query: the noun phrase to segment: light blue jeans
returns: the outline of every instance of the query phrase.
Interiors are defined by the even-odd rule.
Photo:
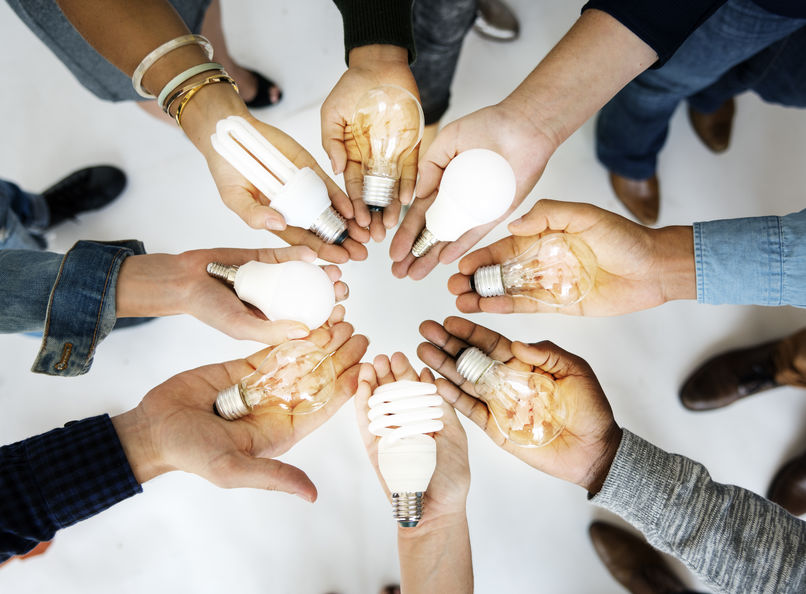
[[[728,0],[687,39],[665,65],[658,69],[646,71],[621,90],[599,113],[596,130],[596,150],[598,159],[609,171],[633,179],[647,179],[655,173],[658,154],[665,143],[669,121],[680,102],[687,99],[692,107],[704,113],[713,112],[726,100],[746,90],[754,90],[766,100],[792,106],[806,107],[806,19],[795,19],[776,15],[764,10],[750,0]]]
[[[41,250],[46,247],[46,242],[42,234],[48,225],[50,216],[46,201],[41,195],[25,192],[12,182],[0,180],[0,249],[18,249]]]

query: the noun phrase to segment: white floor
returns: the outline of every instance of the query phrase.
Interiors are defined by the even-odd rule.
[[[220,490],[194,476],[172,473],[147,484],[144,493],[57,535],[46,556],[13,563],[0,570],[0,593],[218,592],[235,587],[242,593],[370,593],[398,577],[393,520],[358,438],[351,405],[283,458],[305,469],[319,487],[319,501],[312,506],[283,494]],[[142,238],[150,251],[177,252],[198,247],[280,245],[271,235],[249,230],[221,204],[203,162],[176,130],[150,119],[131,104],[104,104],[85,91],[3,3],[0,7],[0,69],[4,77],[0,111],[5,114],[0,149],[0,176],[36,191],[75,168],[104,161],[122,166],[130,176],[129,189],[113,207],[59,228],[51,237],[52,250],[66,250],[78,239]],[[651,311],[610,319],[575,319],[553,315],[529,318],[476,316],[472,319],[520,340],[549,339],[587,358],[598,374],[620,423],[663,447],[704,462],[715,478],[763,493],[777,466],[806,447],[806,399],[800,390],[782,389],[711,414],[690,414],[679,405],[676,393],[683,378],[705,357],[725,349],[783,335],[806,324],[804,312],[792,308],[718,307],[676,302]],[[473,480],[468,507],[478,592],[621,592],[592,551],[585,528],[593,518],[619,521],[587,503],[583,490],[543,475],[494,447],[476,427],[467,425]],[[251,353],[258,345],[233,341],[188,317],[175,317],[111,335],[100,348],[90,374],[71,380],[29,373],[39,342],[26,336],[0,336],[0,443],[9,443],[87,415],[127,411],[150,388],[178,371]],[[724,156],[713,156],[695,139],[681,109],[675,117],[659,170],[663,185],[662,226],[718,218],[790,213],[804,206],[806,123],[803,112],[762,104],[756,97],[741,96],[732,148]],[[253,2],[225,3],[225,23],[233,53],[244,63],[273,75],[285,88],[283,105],[258,114],[291,134],[324,162],[319,140],[318,107],[344,69],[340,17],[331,2]],[[419,283],[394,279],[389,271],[388,244],[371,246],[369,260],[342,267],[352,295],[347,303],[348,319],[372,340],[368,356],[400,350],[415,358],[419,321],[457,313],[445,282],[456,266],[444,266]],[[469,35],[457,75],[449,120],[504,97],[573,22],[581,2],[512,0],[522,21],[522,39],[510,45],[497,45]],[[541,197],[586,201],[621,212],[594,157],[590,122],[557,152],[527,203]]]

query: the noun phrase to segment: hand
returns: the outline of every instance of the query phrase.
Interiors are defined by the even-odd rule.
[[[414,531],[427,533],[432,525],[439,524],[444,518],[459,515],[464,516],[470,480],[466,435],[452,407],[443,402],[443,429],[432,435],[437,443],[437,466],[424,497],[423,517]],[[418,375],[403,353],[395,353],[390,359],[384,355],[377,356],[372,364],[361,363],[358,388],[354,400],[358,425],[367,453],[388,499],[390,495],[378,466],[378,443],[381,439],[368,431],[368,399],[378,386],[396,381],[407,380],[434,383],[434,378],[429,369],[425,369]]]
[[[484,430],[497,445],[532,466],[551,475],[582,486],[591,493],[597,493],[604,482],[621,439],[621,430],[615,421],[609,404],[590,366],[582,359],[561,349],[549,341],[530,344],[511,342],[500,334],[461,318],[449,317],[442,326],[432,321],[423,322],[420,327],[421,335],[429,341],[418,346],[418,357],[448,380],[437,380],[440,394],[458,410]],[[559,397],[564,400],[568,411],[567,426],[555,439],[543,447],[529,448],[513,444],[501,433],[486,404],[476,396],[473,385],[462,378],[456,371],[455,358],[459,350],[469,345],[476,346],[491,357],[515,369],[540,372],[554,379],[559,388]]]
[[[279,249],[218,249],[189,251],[179,255],[151,254],[132,256],[124,260],[119,273],[116,292],[116,309],[118,317],[141,317],[162,316],[186,313],[236,339],[253,340],[271,345],[308,335],[310,331],[304,324],[287,320],[270,321],[257,309],[239,299],[231,287],[207,274],[206,267],[211,262],[240,265],[252,260],[271,263],[299,260],[314,262],[316,255],[310,248],[301,246]],[[341,271],[335,266],[325,266],[324,269],[334,284],[334,290],[338,301],[345,299],[349,291],[347,285],[340,281]]]
[[[415,189],[416,199],[404,218],[390,245],[390,256],[393,261],[392,272],[398,279],[407,276],[417,280],[424,278],[438,263],[446,264],[452,262],[464,253],[520,205],[540,177],[554,148],[554,143],[517,110],[504,102],[472,113],[448,125],[441,131],[420,161],[419,170],[420,176]],[[470,230],[454,242],[436,244],[425,257],[417,259],[410,252],[414,242],[425,225],[425,213],[435,199],[443,171],[454,157],[464,151],[473,148],[485,148],[495,151],[507,159],[514,170],[517,182],[515,199],[507,213],[497,220]]]
[[[383,84],[397,85],[406,89],[419,99],[417,87],[408,64],[408,53],[405,48],[388,45],[371,45],[352,49],[349,55],[349,67],[321,106],[322,146],[330,157],[334,174],[344,173],[345,184],[358,225],[369,229],[374,241],[381,241],[385,238],[386,230],[395,227],[398,222],[401,204],[407,204],[411,201],[417,174],[418,147],[414,149],[405,162],[400,179],[398,199],[394,200],[382,213],[370,213],[362,199],[363,177],[360,156],[350,126],[357,102],[368,90]]]
[[[541,200],[525,215],[509,224],[509,229],[513,235],[467,255],[459,262],[459,273],[449,279],[448,288],[457,298],[456,303],[459,310],[466,313],[480,312],[497,313],[562,313],[570,315],[601,316],[617,315],[654,307],[673,299],[696,299],[696,281],[692,231],[691,227],[647,228],[618,215],[589,204]],[[543,304],[530,299],[507,296],[482,298],[471,289],[470,281],[474,272],[481,266],[502,263],[522,253],[544,234],[559,231],[576,234],[585,241],[595,254],[598,262],[594,288],[580,303],[561,308]]]
[[[269,349],[265,349],[247,358],[202,367],[179,374],[150,391],[135,409],[112,419],[136,479],[142,483],[168,471],[181,470],[199,475],[224,488],[248,487],[289,492],[309,501],[316,500],[316,488],[302,470],[271,458],[281,455],[332,416],[356,391],[360,360],[369,344],[365,337],[353,334],[350,324],[339,322],[331,328],[316,330],[310,338],[331,352],[338,377],[334,395],[324,407],[313,413],[295,416],[278,413],[253,414],[235,421],[226,421],[213,413],[213,405],[219,391],[238,382],[255,369],[265,357]]]

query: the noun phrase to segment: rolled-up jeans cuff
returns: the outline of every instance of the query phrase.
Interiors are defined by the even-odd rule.
[[[111,332],[116,320],[116,291],[117,279],[121,264],[128,256],[146,253],[142,242],[132,240],[114,242],[79,241],[65,255],[49,298],[41,348],[32,367],[32,372],[64,376],[74,376],[86,373],[90,368],[97,345]]]

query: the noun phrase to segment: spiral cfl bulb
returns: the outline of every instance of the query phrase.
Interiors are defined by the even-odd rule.
[[[594,286],[598,264],[595,254],[583,240],[574,234],[561,232],[544,235],[518,256],[501,264],[480,267],[473,275],[472,288],[482,297],[491,297],[505,295],[525,297],[551,306],[564,307],[577,303],[584,299]]]
[[[401,527],[415,527],[421,519],[423,508],[423,497],[436,466],[436,443],[433,438],[426,434],[442,430],[442,399],[436,392],[435,384],[403,380],[383,385],[377,388],[368,401],[369,432],[381,437],[378,446],[378,462],[380,471],[392,496],[393,514]]]
[[[271,350],[254,372],[243,378],[240,382],[221,391],[216,398],[215,407],[219,415],[228,420],[234,420],[253,413],[267,412],[294,415],[314,412],[326,404],[333,395],[336,378],[335,368],[330,355],[309,340],[292,340],[277,346]]]
[[[527,447],[540,447],[549,443],[559,435],[565,427],[567,414],[565,404],[559,396],[557,384],[550,378],[542,374],[515,370],[489,357],[474,346],[463,351],[457,359],[455,368],[461,376],[474,384],[476,393],[487,405],[503,435],[514,444]]]
[[[515,196],[516,184],[515,175],[508,161],[499,154],[487,149],[471,149],[461,153],[452,159],[445,169],[436,198],[425,213],[426,225],[414,243],[411,252],[415,257],[423,257],[438,241],[454,241],[470,229],[493,221],[507,212]]]
[[[335,293],[332,281],[321,267],[308,262],[294,261],[272,264],[255,261],[251,261],[239,266],[226,265],[214,262],[207,265],[208,274],[223,281],[232,286],[240,299],[253,305],[262,311],[269,320],[290,320],[303,323],[310,329],[317,328],[326,322],[330,316],[335,305]]]
[[[362,198],[371,211],[381,211],[390,204],[396,193],[404,160],[414,149],[422,138],[424,127],[424,118],[422,108],[417,98],[408,91],[396,85],[382,85],[369,90],[358,100],[351,123],[351,131],[361,157],[363,177],[363,189]]]
[[[341,244],[348,235],[346,223],[339,213],[332,208],[325,182],[309,167],[298,168],[248,122],[240,116],[230,116],[219,121],[211,138],[213,148],[270,200],[270,206],[282,214],[288,225],[309,229],[327,243]]]

